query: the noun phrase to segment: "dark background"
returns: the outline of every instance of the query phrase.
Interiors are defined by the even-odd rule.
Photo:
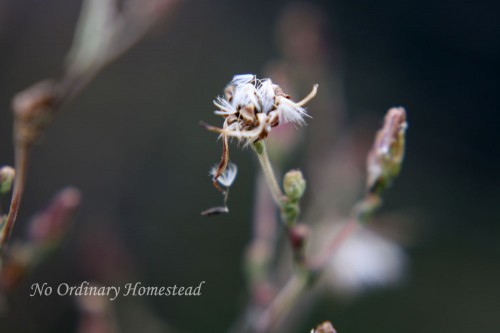
[[[34,152],[27,190],[15,236],[22,237],[28,217],[43,207],[59,188],[70,184],[82,190],[84,201],[72,232],[56,255],[40,266],[14,294],[15,301],[9,315],[0,319],[1,332],[73,332],[77,315],[71,298],[27,298],[27,292],[32,282],[77,282],[87,278],[105,282],[139,280],[149,285],[194,284],[207,280],[202,298],[143,298],[144,308],[181,331],[225,332],[244,300],[241,256],[249,238],[252,203],[254,164],[248,151],[238,152],[233,148],[233,158],[238,160],[240,174],[231,198],[232,214],[206,221],[198,213],[218,200],[207,177],[207,169],[217,160],[220,148],[214,137],[197,126],[199,119],[213,120],[211,102],[234,74],[245,72],[259,73],[268,60],[279,56],[274,33],[277,18],[288,1],[217,1],[185,1],[170,21],[158,27],[147,39],[103,72],[87,90],[59,117]],[[384,210],[403,209],[415,212],[421,231],[417,243],[407,249],[410,268],[408,279],[398,288],[371,292],[348,302],[326,301],[319,304],[301,332],[328,318],[340,332],[496,332],[500,326],[500,294],[499,157],[497,88],[497,63],[500,56],[500,25],[497,18],[500,5],[492,1],[334,1],[315,1],[330,18],[332,33],[338,40],[341,70],[344,80],[349,122],[369,113],[379,120],[390,106],[401,105],[407,107],[409,122],[407,157],[402,174],[387,196]],[[70,44],[80,5],[79,1],[51,0],[4,1],[0,1],[0,163],[12,164],[10,100],[14,94],[41,79],[58,75]]]

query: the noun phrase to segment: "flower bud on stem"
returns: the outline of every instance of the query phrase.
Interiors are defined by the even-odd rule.
[[[390,186],[393,181],[399,174],[404,157],[405,145],[405,133],[407,128],[406,113],[403,108],[392,108],[386,114],[383,127],[377,133],[373,146],[368,155],[367,162],[367,188],[370,193],[379,195]]]
[[[0,195],[4,195],[11,191],[15,176],[15,171],[12,167],[8,166],[3,166],[5,167],[0,168]]]
[[[302,197],[305,191],[306,187],[306,182],[300,170],[291,170],[285,175],[283,184],[285,193],[290,201],[299,201]]]
[[[264,312],[258,325],[261,332],[269,331],[287,312],[305,290],[313,284],[321,276],[328,261],[341,245],[362,225],[369,221],[374,213],[380,206],[382,202],[380,194],[389,186],[399,173],[404,156],[406,121],[406,115],[403,108],[394,108],[389,110],[385,118],[384,126],[377,134],[373,147],[368,156],[367,168],[368,173],[367,192],[363,199],[354,206],[351,218],[332,239],[321,253],[311,260],[303,263],[297,273],[291,277],[283,289],[278,292],[274,300]],[[316,333],[335,332],[332,326],[324,323],[312,331]],[[297,187],[288,185],[288,189],[284,189],[287,197],[286,204],[290,199],[290,194],[298,193]],[[288,180],[294,178],[290,174]],[[283,204],[281,208],[283,213]]]
[[[58,193],[46,209],[34,216],[29,225],[28,236],[26,241],[21,242],[19,241],[11,245],[5,253],[3,266],[0,272],[0,291],[5,292],[9,292],[18,285],[25,278],[26,274],[42,260],[48,254],[58,246],[69,228],[73,217],[80,203],[80,192],[72,188],[67,188]]]
[[[263,171],[264,176],[272,195],[273,199],[280,210],[281,219],[284,225],[287,230],[289,239],[294,255],[295,262],[300,266],[304,265],[305,261],[304,254],[304,248],[309,233],[304,226],[296,226],[300,208],[299,201],[304,193],[306,187],[306,183],[301,172],[297,170],[293,170],[287,173],[284,178],[284,195],[281,189],[274,174],[265,145],[263,141],[257,141],[252,144],[252,147],[256,153]]]
[[[300,210],[299,200],[301,199],[305,191],[306,183],[300,170],[292,170],[285,175],[283,183],[284,189],[286,195],[286,199],[282,205],[282,218],[288,226],[292,227],[296,224]]]

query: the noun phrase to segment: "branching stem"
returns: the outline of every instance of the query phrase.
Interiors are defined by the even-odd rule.
[[[368,194],[365,198],[356,205],[353,210],[353,216],[332,239],[326,247],[324,251],[314,258],[301,269],[295,273],[278,293],[262,315],[258,323],[257,331],[260,333],[269,332],[273,327],[279,323],[296,303],[298,298],[320,277],[329,261],[335,253],[340,247],[359,227],[367,222],[380,205],[381,201],[379,196]]]
[[[301,274],[294,274],[289,280],[262,315],[257,323],[257,327],[256,328],[257,332],[267,332],[285,316],[296,303],[302,293],[307,287],[307,281],[308,283],[307,275]]]

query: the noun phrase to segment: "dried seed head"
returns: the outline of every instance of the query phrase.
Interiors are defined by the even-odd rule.
[[[219,97],[213,102],[218,109],[214,113],[232,121],[230,125],[226,120],[222,128],[208,128],[223,135],[225,135],[247,141],[247,143],[266,138],[272,127],[289,122],[293,122],[299,124],[305,124],[304,117],[308,116],[303,106],[307,102],[316,95],[317,85],[316,85],[310,95],[300,102],[293,102],[288,95],[284,93],[279,86],[275,84],[269,79],[258,79],[252,74],[235,75],[233,79],[224,90],[224,97]],[[265,116],[259,116],[260,113]]]
[[[401,168],[402,162],[404,158],[405,142],[405,133],[407,128],[406,113],[402,107],[390,109],[386,115],[383,127],[377,133],[374,144],[368,155],[367,164],[367,170],[368,174],[367,185],[369,192],[379,194],[388,187],[399,173]]]
[[[217,109],[214,114],[222,116],[224,120],[222,128],[202,124],[209,130],[220,134],[223,139],[223,151],[220,164],[214,174],[214,181],[221,177],[229,161],[228,146],[228,138],[234,138],[247,144],[266,139],[273,127],[290,122],[298,124],[304,124],[307,113],[303,106],[316,95],[318,85],[314,86],[310,94],[299,102],[292,101],[289,95],[285,94],[279,86],[275,84],[269,79],[259,79],[253,74],[235,75],[232,81],[227,85],[224,91],[224,97],[217,97],[213,102]],[[214,182],[215,187],[218,183]]]

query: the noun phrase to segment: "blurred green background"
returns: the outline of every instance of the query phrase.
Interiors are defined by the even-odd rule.
[[[130,328],[163,320],[180,332],[225,332],[243,306],[245,297],[241,258],[250,236],[255,170],[253,156],[247,151],[232,150],[232,160],[238,163],[239,175],[230,199],[231,214],[206,220],[199,212],[221,201],[207,176],[209,168],[219,159],[220,147],[215,136],[197,126],[200,119],[216,124],[212,102],[235,73],[261,73],[269,61],[282,57],[275,34],[278,19],[290,1],[184,1],[173,15],[130,52],[106,69],[65,111],[50,128],[33,155],[26,194],[14,237],[22,237],[28,218],[43,207],[59,189],[69,184],[82,190],[83,204],[71,233],[60,250],[36,270],[14,294],[8,315],[0,318],[1,332],[74,332],[78,318],[73,299],[66,297],[28,298],[28,289],[33,282],[76,283],[85,279],[109,283],[138,280],[148,285],[193,284],[206,280],[202,297],[140,298],[143,323],[123,321]],[[401,175],[386,197],[384,212],[396,211],[411,216],[418,230],[411,245],[405,249],[409,257],[408,277],[397,287],[369,292],[347,302],[330,300],[320,302],[299,332],[305,332],[322,320],[331,320],[340,333],[497,332],[500,326],[499,160],[497,63],[500,58],[500,26],[496,17],[500,6],[492,1],[332,1],[311,1],[327,16],[327,35],[331,40],[333,62],[342,79],[349,125],[370,118],[372,135],[389,107],[403,105],[408,111],[407,157]],[[10,101],[13,95],[36,81],[59,74],[71,41],[81,2],[64,0],[0,0],[0,164],[12,164]],[[308,130],[314,131],[314,119],[309,121]],[[124,308],[138,305],[117,304]]]

